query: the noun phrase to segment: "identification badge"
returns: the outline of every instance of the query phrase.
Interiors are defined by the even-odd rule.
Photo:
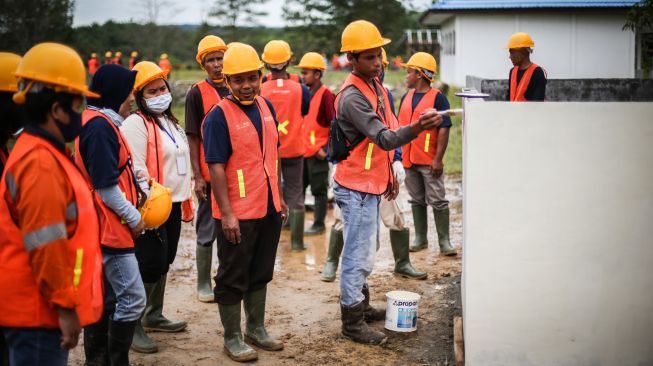
[[[176,159],[177,171],[179,175],[186,175],[187,173],[187,163],[186,158],[184,154],[180,154],[182,155],[177,155]]]

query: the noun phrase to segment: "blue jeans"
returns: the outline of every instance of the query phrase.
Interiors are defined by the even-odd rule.
[[[19,366],[25,365],[36,366],[63,366],[67,365],[68,357],[68,350],[61,348],[60,345],[62,334],[59,329],[34,328],[2,328],[9,353],[9,364]]]
[[[146,306],[146,294],[139,270],[138,262],[134,253],[116,254],[103,253],[103,260],[104,274],[106,283],[105,306],[115,304],[115,309],[112,316],[112,320],[124,322],[139,320]]]
[[[344,227],[343,231],[344,243],[342,258],[340,285],[340,303],[345,306],[353,306],[364,300],[362,290],[373,267],[375,261],[378,230],[378,221],[380,196],[351,190],[335,183],[333,188],[336,202],[341,210]]]

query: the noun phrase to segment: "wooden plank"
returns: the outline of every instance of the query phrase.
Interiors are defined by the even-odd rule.
[[[463,324],[463,320],[461,316],[455,316],[454,319],[454,348],[455,366],[464,366],[465,362],[464,357],[464,347]]]

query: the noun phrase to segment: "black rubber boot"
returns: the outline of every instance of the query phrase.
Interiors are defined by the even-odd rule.
[[[284,349],[283,342],[269,335],[266,330],[264,324],[266,301],[266,286],[262,289],[245,293],[243,300],[246,317],[246,321],[245,340],[267,351],[279,351]]]
[[[290,209],[289,216],[290,227],[291,235],[291,249],[294,251],[302,251],[306,249],[304,245],[303,239],[304,231],[304,209]]]
[[[328,200],[327,196],[316,196],[314,206],[314,221],[311,227],[305,231],[305,235],[310,236],[319,235],[325,233],[325,220],[327,209]]]
[[[449,236],[450,216],[450,212],[449,207],[443,210],[439,210],[433,209],[434,216],[438,238],[439,245],[441,254],[447,256],[456,256],[457,252],[455,248],[452,247],[450,241]]]
[[[377,345],[381,345],[385,343],[388,337],[383,333],[369,328],[364,319],[364,315],[363,311],[364,305],[362,301],[361,303],[348,307],[341,304],[342,334],[353,341],[359,343]]]
[[[335,279],[340,257],[344,244],[343,232],[335,229],[335,227],[331,227],[330,238],[327,257],[324,267],[322,271],[320,279],[325,282],[333,282]]]
[[[361,303],[363,306],[363,313],[365,322],[370,322],[382,320],[385,320],[386,310],[384,309],[376,309],[370,305],[370,296],[369,287],[367,283],[363,286],[362,293],[365,299]]]
[[[224,351],[233,361],[242,362],[252,361],[258,359],[258,353],[252,348],[244,342],[240,326],[241,314],[241,303],[230,305],[218,304],[220,317],[224,330]]]
[[[108,336],[109,340],[108,345],[109,355],[111,362],[111,366],[129,366],[129,352],[133,337],[137,321],[123,322],[111,320],[109,324],[109,332]]]
[[[390,230],[390,238],[395,264],[394,272],[406,278],[417,279],[422,280],[427,278],[427,273],[416,270],[410,262],[409,253],[409,230],[406,229],[402,231],[398,231]]]
[[[109,319],[109,313],[105,310],[102,316],[98,322],[84,327],[83,335],[84,339],[85,366],[101,366],[110,365],[108,345]]]
[[[428,248],[427,232],[428,224],[427,210],[426,206],[416,205],[412,205],[412,211],[414,223],[415,231],[415,235],[413,243],[410,246],[410,251],[413,252],[419,251]]]

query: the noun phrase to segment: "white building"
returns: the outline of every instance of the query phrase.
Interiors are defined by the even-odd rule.
[[[634,31],[622,30],[625,23],[627,10],[638,0],[438,0],[421,18],[423,25],[439,27],[441,32],[440,75],[442,81],[457,86],[464,86],[467,74],[492,79],[506,79],[512,65],[508,58],[507,41],[514,32],[527,32],[534,38],[535,46],[531,60],[546,69],[549,78],[561,79],[576,78],[634,78],[636,71],[636,39]]]

